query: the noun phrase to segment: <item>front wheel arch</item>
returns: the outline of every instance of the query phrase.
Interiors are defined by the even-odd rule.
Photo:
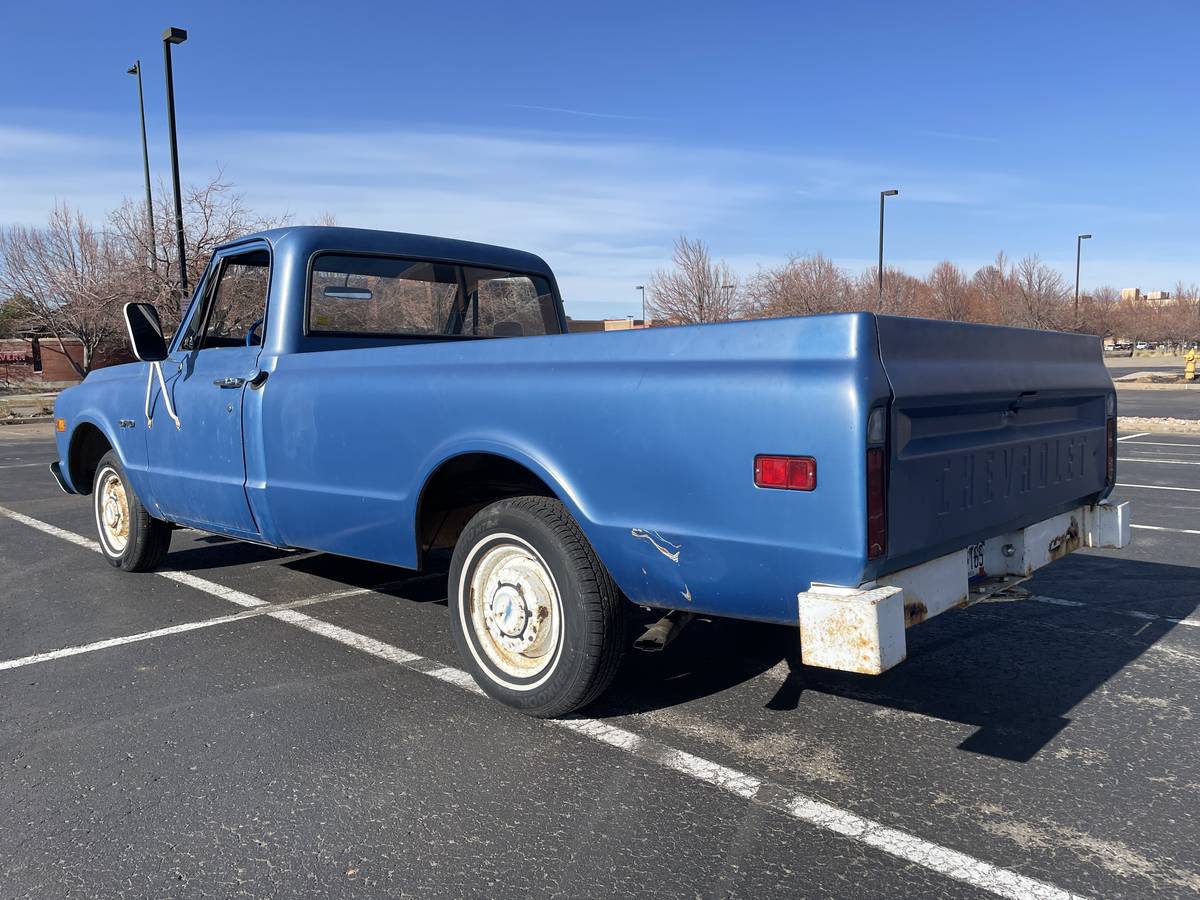
[[[115,451],[114,446],[105,433],[94,423],[86,421],[77,425],[71,436],[67,456],[67,467],[71,483],[78,494],[89,495],[92,491],[95,474],[100,461],[108,451]]]

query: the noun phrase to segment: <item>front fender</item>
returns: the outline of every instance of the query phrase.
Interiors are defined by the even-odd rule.
[[[78,483],[77,473],[72,465],[72,455],[89,429],[95,429],[116,453],[135,493],[153,514],[158,514],[157,506],[150,491],[144,434],[145,423],[140,412],[140,404],[124,395],[131,393],[128,382],[102,381],[94,385],[89,381],[61,393],[55,403],[54,417],[66,421],[66,431],[56,433],[56,446],[64,480],[74,493],[89,493],[92,485]],[[133,428],[120,428],[117,423],[123,418],[133,421]]]

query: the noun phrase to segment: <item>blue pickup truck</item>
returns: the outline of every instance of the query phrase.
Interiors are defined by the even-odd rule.
[[[176,525],[277,547],[315,550],[419,570],[449,559],[448,601],[453,633],[466,666],[488,694],[531,715],[560,716],[590,703],[607,687],[632,636],[630,610],[662,610],[646,640],[661,645],[692,615],[733,617],[798,626],[805,664],[876,674],[904,660],[906,628],[1016,584],[1041,566],[1081,547],[1122,547],[1130,540],[1128,508],[1105,501],[1116,480],[1116,399],[1097,338],[858,313],[596,334],[569,334],[555,277],[542,259],[525,252],[435,237],[331,227],[296,227],[258,233],[220,247],[209,264],[177,333],[167,341],[153,307],[129,303],[125,316],[137,362],[96,371],[58,399],[56,480],[68,492],[92,495],[102,555],[120,570],[143,571],[162,564]]]

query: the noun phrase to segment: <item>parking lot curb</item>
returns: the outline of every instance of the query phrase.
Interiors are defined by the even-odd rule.
[[[1200,382],[1159,383],[1125,382],[1118,379],[1113,381],[1118,391],[1133,390],[1200,390]]]

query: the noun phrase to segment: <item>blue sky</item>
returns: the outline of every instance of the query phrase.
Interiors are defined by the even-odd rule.
[[[220,166],[255,208],[305,221],[328,210],[341,224],[433,233],[513,245],[542,254],[558,272],[570,313],[578,317],[637,313],[636,286],[667,261],[678,234],[702,238],[744,276],[791,253],[823,252],[853,271],[873,264],[880,188],[900,188],[888,207],[888,262],[920,274],[945,257],[972,271],[1003,248],[1012,258],[1035,252],[1073,278],[1075,233],[1096,235],[1085,247],[1082,283],[1170,290],[1176,280],[1199,281],[1200,72],[1194,63],[1200,3],[953,3],[362,3],[335,3],[8,4],[0,41],[0,222],[41,222],[55,201],[67,201],[96,216],[142,190],[135,85],[124,68],[142,58],[155,175],[168,177],[160,33],[168,24],[189,29],[189,40],[174,53],[183,178],[203,182]]]

